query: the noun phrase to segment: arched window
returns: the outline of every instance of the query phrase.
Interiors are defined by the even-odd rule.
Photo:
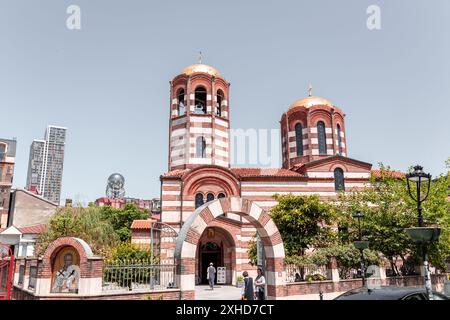
[[[224,198],[227,196],[223,193],[219,193],[217,198],[219,199]]]
[[[222,117],[222,102],[224,98],[224,96],[223,91],[219,89],[217,92],[217,96],[216,111],[216,115],[220,117],[221,115]]]
[[[296,152],[297,156],[303,156],[303,142],[302,125],[299,123],[298,122],[295,126],[295,130],[296,146]]]
[[[195,208],[197,208],[203,205],[204,204],[203,195],[202,193],[197,193],[195,196]]]
[[[215,198],[213,193],[208,193],[207,196],[207,200],[205,201],[209,202],[214,200],[214,198]]]
[[[186,111],[185,104],[185,93],[184,89],[180,89],[178,92],[177,96],[178,106],[178,115],[180,116],[184,115]]]
[[[341,128],[339,124],[337,124],[337,128],[338,144],[338,154],[341,155],[342,155],[342,143],[341,132]]]
[[[204,137],[202,136],[201,136],[196,139],[196,157],[199,158],[205,158],[206,156],[206,142]]]
[[[206,114],[206,112],[207,92],[205,88],[201,86],[200,86],[195,89],[195,113],[198,114]]]
[[[325,155],[327,154],[326,137],[325,125],[323,121],[319,121],[317,124],[318,141],[319,149],[319,154],[321,155]]]
[[[340,168],[336,168],[334,171],[335,189],[337,191],[343,191],[345,190],[344,179],[344,173],[342,169]]]

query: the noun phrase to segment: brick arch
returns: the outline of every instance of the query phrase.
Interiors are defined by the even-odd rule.
[[[256,228],[259,235],[264,246],[266,261],[266,269],[267,295],[269,299],[275,299],[285,296],[285,291],[284,278],[285,280],[284,262],[285,252],[281,236],[275,224],[267,212],[255,203],[249,200],[238,197],[229,197],[211,201],[196,209],[193,214],[189,216],[179,233],[176,244],[175,253],[175,258],[178,264],[177,273],[178,278],[183,299],[195,299],[195,268],[197,247],[201,236],[208,225],[218,217],[224,213],[234,213],[244,217]]]
[[[183,195],[186,196],[192,195],[196,193],[202,185],[209,184],[214,184],[220,186],[226,194],[228,196],[235,196],[239,195],[239,182],[237,178],[233,173],[228,170],[218,166],[210,165],[212,166],[202,166],[194,169],[182,178],[185,183],[183,190]]]
[[[345,164],[341,162],[336,162],[338,163],[335,163],[330,166],[330,170],[328,171],[333,172],[335,172],[333,171],[337,168],[341,168],[344,172],[348,172],[349,170],[347,166],[346,164],[345,166]]]
[[[52,275],[53,260],[61,250],[66,247],[73,247],[77,252],[79,256],[80,260],[80,267],[81,277],[88,276],[89,272],[87,269],[88,258],[90,258],[94,256],[90,247],[84,240],[78,238],[70,237],[62,237],[64,238],[59,238],[51,243],[47,248],[43,256],[43,270],[42,277],[46,278],[50,278]]]
[[[212,227],[215,229],[217,238],[221,237],[224,241],[227,248],[233,249],[230,255],[228,256],[229,260],[229,265],[231,266],[228,270],[231,274],[229,275],[232,283],[234,283],[236,279],[235,279],[237,264],[237,254],[236,249],[239,241],[237,238],[236,233],[230,232],[225,224],[225,227],[223,221],[213,220],[208,226],[208,228]],[[196,259],[198,263],[201,257],[199,256],[200,252],[199,246],[197,246],[197,257]],[[205,234],[206,228],[199,240],[206,238],[208,240],[206,233]],[[225,261],[227,257],[227,253],[223,251],[223,257]],[[226,267],[226,264],[222,265]]]

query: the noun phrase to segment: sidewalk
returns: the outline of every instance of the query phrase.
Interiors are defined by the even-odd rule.
[[[216,285],[212,291],[208,285],[198,285],[195,290],[196,294],[196,300],[240,300],[241,296],[241,289],[234,286],[228,285]]]

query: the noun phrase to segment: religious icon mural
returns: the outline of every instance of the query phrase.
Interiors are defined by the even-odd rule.
[[[75,248],[71,247],[66,247],[61,250],[57,255],[54,261],[53,266],[53,274],[52,293],[78,293],[79,281],[80,277],[79,256]]]

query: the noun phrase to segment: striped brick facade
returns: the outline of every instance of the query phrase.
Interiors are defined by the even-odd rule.
[[[192,168],[199,165],[215,165],[229,167],[229,110],[228,99],[229,83],[217,73],[211,74],[196,71],[191,69],[189,72],[183,73],[174,78],[170,85],[171,97],[170,101],[169,140],[169,170]],[[197,113],[195,107],[197,88],[204,88],[206,92],[206,113]],[[198,137],[204,137],[206,145],[205,156],[200,158],[196,153]],[[220,115],[218,110],[220,105]],[[182,91],[184,95],[180,96]]]
[[[203,246],[209,242],[216,243],[221,249],[220,266],[226,266],[226,282],[235,284],[236,277],[246,269],[252,277],[256,275],[256,267],[249,264],[248,253],[249,242],[258,233],[264,245],[266,256],[266,274],[269,284],[266,292],[270,298],[283,297],[283,284],[281,280],[284,251],[281,237],[268,213],[273,206],[277,204],[274,194],[319,195],[323,201],[336,200],[338,190],[360,190],[365,187],[371,174],[371,164],[347,157],[346,137],[343,111],[322,98],[310,97],[296,101],[281,117],[283,168],[230,168],[229,163],[229,105],[228,84],[214,68],[204,65],[193,65],[171,81],[171,104],[169,138],[169,171],[161,176],[161,221],[169,225],[179,233],[177,241],[161,236],[161,253],[164,258],[178,258],[180,263],[179,273],[183,300],[194,298],[194,286],[204,275]],[[205,115],[195,113],[195,90],[199,85],[206,89],[207,107]],[[196,141],[199,136],[205,137],[206,157],[196,158]],[[321,121],[324,125],[325,154],[319,153],[319,133],[316,125]],[[299,123],[302,127],[301,137],[304,155],[297,156],[296,131],[295,127]],[[218,87],[223,92],[222,113],[219,118],[213,108],[217,98]],[[184,90],[186,113],[180,115],[179,90]],[[203,199],[206,204],[196,206],[196,197]],[[342,184],[338,184],[336,170],[342,174]]]
[[[283,114],[280,122],[282,139],[282,158],[283,168],[289,169],[298,164],[306,163],[338,154],[347,157],[347,151],[344,118],[344,114],[342,110],[334,106],[324,105],[315,105],[307,107],[302,105],[293,105],[287,112]],[[317,125],[321,120],[325,125],[326,152],[321,154],[319,150],[319,138]],[[302,132],[301,136],[303,147],[303,154],[298,156],[295,126],[300,123],[302,127]]]

